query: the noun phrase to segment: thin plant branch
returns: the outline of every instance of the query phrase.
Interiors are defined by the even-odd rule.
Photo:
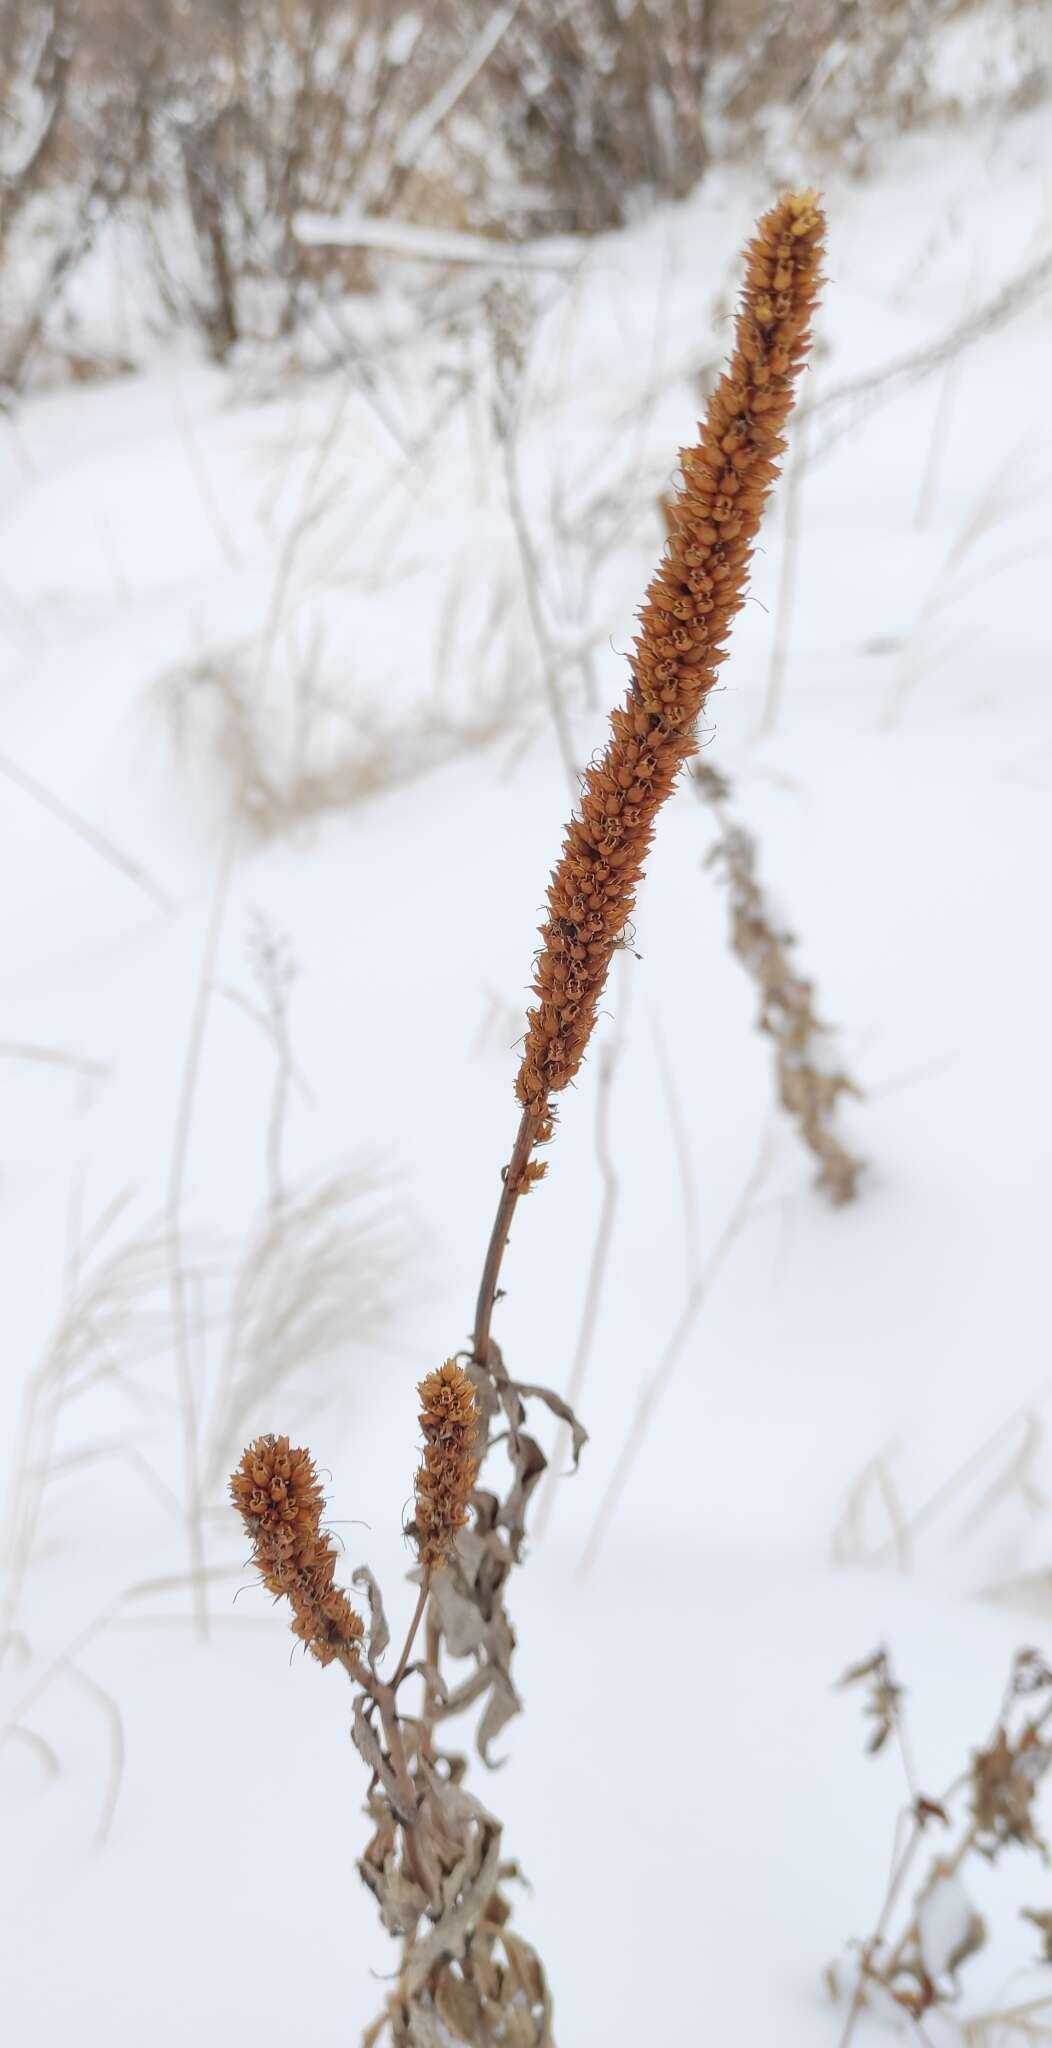
[[[615,1074],[624,1049],[630,982],[623,980],[615,1033],[600,1049],[596,1092],[595,1143],[602,1193],[577,1338],[565,1398],[570,1409],[577,1413],[593,1348],[620,1196],[620,1184],[610,1140],[610,1114]],[[538,1500],[534,1529],[535,1539],[542,1540],[549,1525],[559,1482],[571,1439],[570,1425],[561,1422]]]
[[[153,879],[141,864],[34,776],[4,754],[0,754],[0,774],[47,810],[112,867],[147,895],[156,908],[171,914],[175,907],[174,901]]]
[[[584,1578],[593,1568],[661,1400],[668,1387],[691,1330],[729,1254],[748,1221],[775,1156],[775,1132],[769,1121],[753,1164],[736,1203],[709,1258],[690,1289],[682,1311],[657,1366],[641,1391],[618,1459],[602,1499],[578,1567],[578,1576]]]
[[[208,1634],[208,1617],[197,1410],[184,1269],[182,1209],[190,1140],[207,1023],[215,981],[216,965],[233,873],[238,836],[237,806],[232,803],[224,829],[178,1097],[166,1203],[171,1315],[183,1443],[183,1478],[194,1604],[202,1637]]]

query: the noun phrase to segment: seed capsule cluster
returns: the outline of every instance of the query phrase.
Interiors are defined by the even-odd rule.
[[[418,1385],[421,1404],[420,1425],[425,1447],[417,1475],[414,1534],[421,1563],[428,1571],[438,1570],[447,1561],[457,1534],[467,1521],[468,1506],[478,1473],[476,1450],[480,1419],[472,1384],[460,1365],[450,1359]]]
[[[230,1481],[230,1495],[244,1522],[253,1546],[253,1559],[269,1591],[288,1600],[293,1610],[292,1629],[323,1665],[362,1641],[364,1624],[334,1580],[338,1552],[320,1525],[325,1504],[321,1485],[312,1459],[305,1449],[291,1447],[287,1437],[261,1436],[246,1450]]]
[[[516,1094],[523,1104],[542,1116],[550,1097],[575,1078],[593,1028],[612,956],[630,919],[657,815],[686,759],[696,750],[695,725],[726,652],[727,629],[744,601],[752,551],[780,454],[797,378],[810,346],[812,316],[819,288],[825,222],[816,193],[788,193],[762,218],[746,253],[746,277],[730,363],[712,394],[698,444],[681,452],[681,483],[671,511],[667,549],[641,609],[628,694],[612,715],[610,740],[601,758],[584,774],[580,810],[571,820],[551,883]]]

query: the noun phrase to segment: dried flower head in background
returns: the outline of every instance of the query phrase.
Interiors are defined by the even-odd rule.
[[[550,1095],[574,1080],[593,1028],[612,955],[625,933],[659,810],[696,745],[695,725],[726,652],[725,634],[744,601],[752,551],[777,465],[797,377],[808,352],[820,274],[825,220],[815,193],[788,193],[761,220],[746,253],[746,276],[730,364],[712,393],[698,446],[681,451],[681,483],[670,513],[667,549],[642,606],[629,693],[613,714],[607,750],[585,775],[579,813],[571,819],[549,891],[525,1047],[516,1087],[522,1105],[541,1114]]]
[[[354,1650],[364,1635],[364,1625],[343,1591],[334,1584],[337,1553],[330,1537],[320,1527],[325,1499],[313,1461],[305,1449],[291,1447],[287,1437],[262,1436],[248,1447],[230,1481],[230,1494],[253,1544],[253,1559],[269,1592],[288,1600],[294,1612],[293,1630],[324,1665],[343,1652]]]
[[[480,1419],[473,1385],[456,1361],[448,1360],[419,1384],[418,1391],[421,1402],[420,1425],[425,1442],[422,1462],[416,1477],[416,1504],[414,1534],[422,1566],[432,1572],[446,1563],[458,1532],[466,1525],[468,1504],[479,1472],[476,1453]]]
[[[720,835],[707,860],[721,869],[730,890],[732,947],[756,984],[760,994],[759,1026],[775,1043],[778,1098],[819,1165],[817,1183],[837,1205],[853,1200],[862,1166],[846,1149],[837,1131],[837,1112],[841,1096],[861,1097],[861,1090],[831,1055],[829,1033],[815,1012],[813,986],[793,965],[794,936],[783,928],[759,880],[755,839],[730,815],[728,782],[710,763],[696,760],[691,770],[692,785],[717,818]]]

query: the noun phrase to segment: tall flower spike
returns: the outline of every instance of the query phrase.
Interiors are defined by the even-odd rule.
[[[448,1360],[417,1387],[421,1402],[420,1425],[424,1440],[423,1460],[415,1478],[416,1507],[413,1531],[421,1564],[430,1573],[442,1567],[447,1561],[458,1531],[466,1525],[468,1505],[479,1472],[476,1451],[480,1418],[471,1381],[456,1361]]]
[[[248,1447],[230,1481],[231,1500],[241,1515],[253,1546],[253,1559],[269,1592],[287,1599],[293,1610],[292,1628],[322,1665],[357,1647],[364,1634],[364,1624],[334,1580],[337,1553],[330,1537],[320,1527],[325,1504],[321,1484],[308,1450],[291,1447],[287,1437],[262,1436]]]
[[[698,444],[680,455],[682,480],[671,510],[667,549],[641,609],[629,690],[612,717],[606,752],[585,774],[579,811],[571,820],[550,886],[525,1047],[515,1089],[521,1102],[543,1120],[550,1097],[574,1079],[591,1036],[612,956],[630,918],[657,816],[684,762],[696,750],[695,725],[726,653],[725,636],[744,599],[752,550],[784,443],[782,432],[793,403],[795,383],[810,346],[812,317],[821,280],[824,216],[815,192],[785,194],[761,220],[746,253],[746,276],[731,359],[710,399]]]

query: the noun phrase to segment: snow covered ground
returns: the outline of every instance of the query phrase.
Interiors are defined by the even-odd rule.
[[[1,1749],[4,2037],[21,2048],[283,2037],[316,2048],[356,2041],[395,1962],[357,1875],[363,1784],[340,1674],[307,1667],[246,1572],[222,1477],[250,1432],[287,1428],[328,1467],[341,1537],[409,1614],[401,1517],[415,1465],[415,1380],[463,1342],[515,1109],[511,1087],[536,921],[569,798],[544,677],[562,694],[578,760],[598,743],[660,532],[656,500],[700,407],[697,379],[725,344],[738,247],[767,187],[737,171],[617,238],[542,251],[552,265],[489,295],[476,267],[424,291],[417,265],[377,256],[386,289],[338,312],[355,344],[323,374],[337,316],[322,315],[299,360],[205,368],[189,341],[137,341],[144,368],[121,380],[38,395],[0,423],[0,821],[3,904],[0,1209],[7,1356],[0,1391],[13,1537],[0,1705],[19,1730]],[[868,1168],[857,1203],[831,1210],[792,1129],[772,1109],[770,1048],[754,1031],[755,993],[727,945],[724,890],[704,861],[714,824],[688,787],[669,806],[598,1046],[619,1047],[608,1106],[618,1192],[612,1252],[580,1410],[592,1440],[511,1594],[527,1713],[504,1734],[505,1767],[483,1787],[531,1884],[520,1917],[550,1971],[562,2044],[734,2042],[816,2048],[844,2027],[822,1972],[878,1915],[904,1783],[894,1754],[865,1759],[858,1699],[833,1681],[884,1640],[906,1685],[920,1787],[935,1794],[989,1730],[1014,1646],[1050,1643],[1052,1523],[1044,1508],[1050,1124],[1047,872],[1052,841],[1047,582],[1052,560],[1048,292],[928,374],[834,402],[836,388],[936,343],[1052,249],[1052,137],[1048,108],[900,141],[872,184],[826,179],[831,243],[789,603],[782,485],[717,701],[711,748],[864,1099],[844,1121]],[[524,1378],[567,1384],[601,1203],[595,1055],[564,1113],[546,1182],[516,1221],[498,1335]],[[968,2013],[1045,1986],[1019,1906],[1052,1906],[1048,1876],[1018,1850],[973,1887],[992,1937],[963,1976]],[[765,1146],[766,1170],[681,1347],[597,1556],[579,1566],[642,1394]],[[189,1412],[203,1474],[208,1640],[194,1627],[184,1513]],[[138,317],[127,269],[91,317]],[[501,392],[518,423],[506,460],[492,422]],[[769,678],[780,617],[789,652],[773,711]],[[933,1509],[890,1549],[889,1488],[904,1520]]]

